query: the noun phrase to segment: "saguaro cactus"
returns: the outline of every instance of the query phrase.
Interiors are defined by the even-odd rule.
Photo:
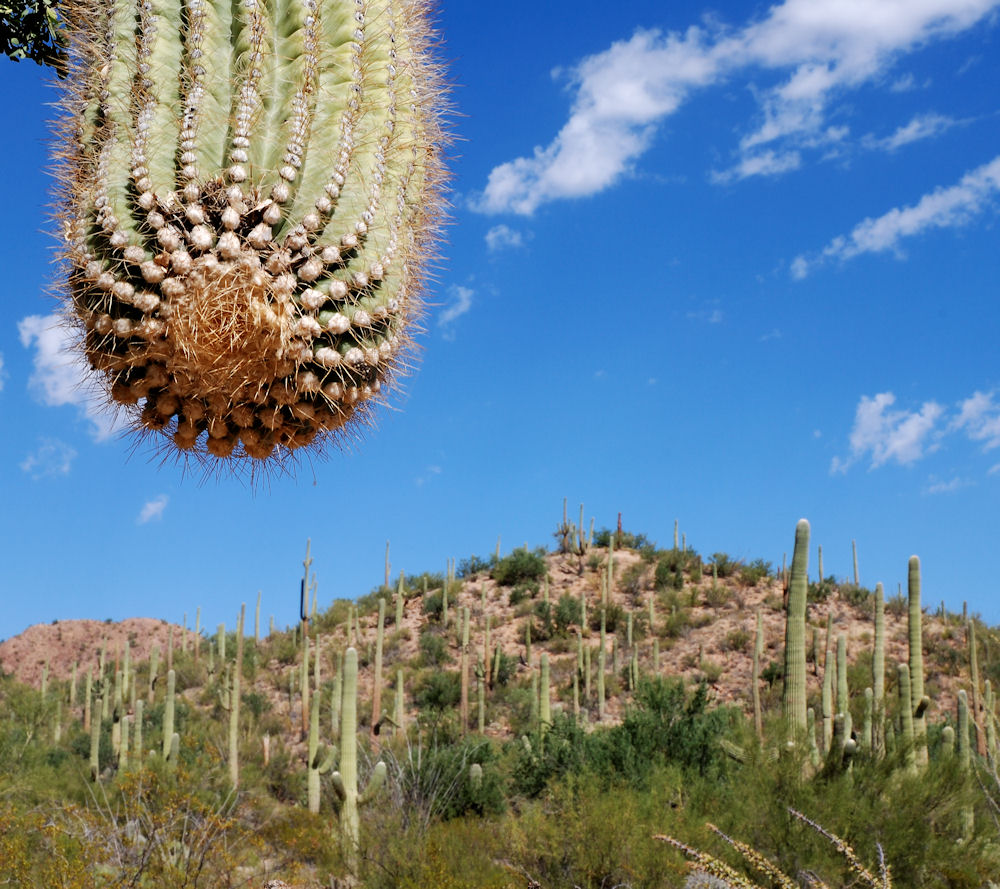
[[[358,788],[357,749],[357,686],[358,660],[356,648],[350,647],[345,654],[343,673],[343,694],[341,712],[341,736],[339,770],[333,773],[332,782],[340,802],[340,823],[342,847],[345,859],[353,875],[357,873],[357,854],[360,834],[359,807],[372,798],[384,782],[386,773],[385,763],[380,761],[376,766],[365,791],[359,795]]]
[[[806,704],[806,658],[805,635],[806,604],[808,580],[808,554],[810,527],[807,519],[800,519],[796,527],[795,541],[791,569],[786,617],[783,710],[790,729],[794,732],[804,732],[807,727]]]
[[[926,704],[920,705],[924,697],[924,676],[922,638],[921,581],[919,558],[915,555],[910,557],[908,564],[908,631],[909,663],[912,700],[914,711],[914,740],[918,765],[926,765],[928,761],[928,753],[926,743],[926,726],[923,714]],[[915,711],[919,706],[920,712]]]
[[[220,0],[110,0],[100,4],[64,5],[73,42],[62,150],[62,222],[69,268],[67,299],[81,332],[80,347],[115,401],[126,407],[136,429],[160,433],[178,449],[202,455],[275,459],[369,416],[368,406],[405,358],[439,214],[441,173],[440,80],[423,0],[294,0],[281,4]]]

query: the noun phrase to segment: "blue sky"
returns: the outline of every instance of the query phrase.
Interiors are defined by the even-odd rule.
[[[284,625],[295,618],[306,537],[311,538],[321,601],[364,594],[381,581],[386,539],[394,571],[443,570],[447,560],[521,545],[549,545],[565,498],[607,527],[621,510],[625,526],[669,546],[675,518],[695,549],[780,562],[803,515],[823,549],[826,574],[849,575],[852,538],[857,540],[862,583],[897,590],[912,552],[922,556],[925,602],[970,609],[1000,623],[992,558],[1000,525],[1000,257],[997,226],[1000,191],[1000,2],[996,0],[793,0],[777,5],[632,2],[608,16],[606,3],[552,0],[545,4],[445,4],[437,16],[453,89],[452,216],[420,343],[421,363],[371,429],[348,448],[253,490],[239,479],[204,479],[121,438],[87,392],[51,324],[53,267],[45,129],[54,95],[37,67],[0,61],[7,102],[0,109],[6,211],[0,218],[6,322],[0,326],[0,460],[3,482],[0,639],[55,618],[148,616],[227,623],[262,590],[263,612]]]

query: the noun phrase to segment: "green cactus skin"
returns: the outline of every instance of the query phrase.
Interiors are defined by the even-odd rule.
[[[175,732],[170,736],[168,752],[166,758],[166,763],[168,771],[172,773],[176,771],[179,759],[179,754],[180,738],[179,734]]]
[[[837,708],[839,713],[843,714],[844,720],[844,739],[851,739],[853,724],[851,715],[847,674],[847,642],[846,635],[842,633],[838,635],[837,664],[837,675],[838,681]]]
[[[255,609],[254,628],[254,640],[256,645],[260,645],[260,626],[261,602],[262,592],[258,591]],[[196,638],[196,646],[197,644],[197,636]]]
[[[857,552],[856,540],[852,539],[852,549],[853,571],[853,581],[855,586],[859,586],[859,576]]]
[[[906,764],[909,769],[915,770],[917,766],[917,759],[915,745],[917,740],[915,735],[910,670],[908,664],[900,663],[898,667],[898,682],[899,704],[901,719],[902,745],[903,743]]]
[[[591,648],[589,645],[584,648],[584,668],[583,672],[584,682],[584,698],[589,707],[591,700]]]
[[[924,696],[924,671],[922,645],[922,622],[920,560],[916,555],[910,557],[908,565],[908,627],[909,665],[913,704],[916,708]],[[914,740],[917,747],[917,761],[920,766],[927,765],[926,724],[922,714],[914,717]]]
[[[873,690],[867,686],[864,690],[865,705],[864,703],[864,718],[862,726],[861,743],[861,748],[867,752],[873,751],[874,739],[873,731],[874,721],[874,697]]]
[[[88,667],[85,679],[84,702],[84,709],[82,719],[84,732],[89,732],[91,725],[92,703],[93,686],[91,668]]]
[[[136,701],[133,723],[133,729],[134,737],[132,747],[134,751],[134,757],[139,765],[141,766],[144,757],[143,736],[144,701],[140,699]]]
[[[604,720],[606,711],[605,690],[606,655],[606,612],[602,607],[601,614],[600,639],[600,646],[598,652],[597,690],[598,698],[598,712],[600,721]]]
[[[675,551],[679,549],[678,545],[679,541],[678,535],[679,529],[679,522],[676,518],[674,523],[673,538],[673,548]]]
[[[374,674],[371,721],[370,728],[372,740],[377,743],[376,727],[382,718],[381,696],[382,690],[382,683],[385,612],[386,603],[384,598],[379,598],[375,654],[374,663]]]
[[[822,546],[818,544],[817,551],[818,573],[818,582],[822,582],[823,578],[823,567]]]
[[[237,623],[236,634],[236,658],[233,673],[230,700],[228,736],[229,760],[228,764],[231,784],[235,789],[239,784],[239,724],[244,641],[245,604],[243,602]]]
[[[397,632],[402,629],[404,616],[405,593],[404,582],[404,576],[401,571],[395,599],[395,629]]]
[[[480,735],[485,734],[485,701],[486,679],[486,672],[483,659],[478,657],[475,673],[477,682],[477,729]]]
[[[783,710],[789,729],[793,733],[805,732],[806,727],[806,667],[805,626],[808,577],[808,554],[810,527],[807,520],[802,519],[797,523],[790,579],[786,617]]]
[[[461,639],[460,662],[460,731],[463,735],[468,730],[469,720],[469,668],[470,610],[468,606],[463,606],[461,613]]]
[[[351,875],[356,875],[358,868],[357,856],[360,836],[359,807],[372,798],[384,782],[386,773],[386,763],[379,761],[363,794],[358,793],[357,718],[357,698],[358,660],[356,648],[350,647],[345,654],[343,676],[343,696],[341,708],[341,737],[339,771],[332,774],[332,783],[340,802],[339,820],[343,855]]]
[[[224,663],[226,659],[226,646],[227,642],[226,633],[226,627],[224,622],[218,624],[217,629],[217,651],[220,663],[220,665]]]
[[[544,734],[552,726],[550,669],[548,653],[543,651],[540,661],[541,665],[540,692],[540,729]]]
[[[120,771],[129,768],[129,762],[130,748],[129,744],[130,738],[130,719],[126,714],[121,720],[121,736],[118,759],[118,767]]]
[[[97,782],[100,776],[100,760],[99,756],[101,725],[101,721],[97,716],[101,710],[101,702],[99,696],[95,702],[96,706],[92,710],[94,717],[91,722],[90,733],[90,751],[89,762],[91,778],[92,782]]]
[[[971,760],[972,756],[969,709],[967,693],[964,689],[958,692],[957,701],[957,751],[958,761],[961,769],[967,776],[971,771]],[[963,843],[971,838],[974,826],[974,809],[970,806],[963,806],[961,813],[962,827],[961,832]]]
[[[763,741],[763,720],[759,685],[760,679],[760,660],[764,652],[764,639],[762,617],[760,608],[757,608],[755,618],[756,628],[752,659],[751,689],[755,731],[758,737]]]
[[[176,678],[174,669],[167,672],[167,685],[165,705],[163,719],[163,730],[162,753],[164,759],[169,759],[171,738],[174,733],[175,703],[175,690]]]
[[[977,753],[981,756],[986,756],[986,747],[985,738],[981,722],[981,706],[979,690],[980,679],[979,675],[975,628],[975,623],[970,620],[967,624],[968,649],[970,668],[970,678],[972,694],[972,726],[976,740]]]
[[[301,647],[302,654],[300,666],[298,673],[301,706],[300,721],[300,740],[305,740],[308,734],[308,725],[310,701],[310,686],[309,682],[310,668],[310,641],[308,632],[303,632]]]
[[[315,814],[319,812],[321,797],[321,776],[329,772],[336,758],[337,752],[336,747],[331,747],[323,754],[319,739],[320,709],[320,699],[318,695],[312,697],[310,715],[310,725],[308,739],[307,758],[307,803],[309,811]]]
[[[821,691],[821,700],[823,724],[823,737],[824,751],[829,752],[832,742],[834,707],[834,678],[836,674],[836,653],[833,647],[832,624],[832,615],[828,615],[826,637],[823,681]]]
[[[331,731],[333,737],[338,737],[340,733],[340,721],[343,692],[343,681],[344,655],[342,651],[338,658],[337,670],[333,680],[331,694]]]
[[[941,754],[943,758],[950,759],[955,753],[955,729],[950,725],[945,725],[941,731]]]
[[[194,660],[195,664],[198,664],[202,639],[201,638],[201,608],[199,605],[196,609],[194,649]]]
[[[165,0],[150,4],[114,0],[98,7],[71,3],[62,10],[75,43],[65,94],[60,205],[69,271],[66,300],[81,331],[81,349],[114,400],[130,413],[134,429],[159,434],[179,451],[220,458],[276,459],[370,419],[372,402],[406,360],[441,210],[441,81],[424,4],[415,0],[326,0],[289,4],[204,0]]]
[[[111,737],[113,753],[116,763],[120,757],[122,730],[121,722],[124,714],[122,688],[122,671],[118,670],[115,675],[115,679],[112,690],[112,696],[113,704],[111,712]]]
[[[481,790],[483,779],[483,772],[482,765],[478,763],[472,763],[469,769],[469,781],[470,789],[474,794],[478,794]]]
[[[885,606],[883,585],[877,582],[874,596],[875,602],[874,625],[873,660],[872,664],[874,725],[873,730],[873,750],[876,756],[882,756],[885,752],[884,734],[885,714]]]
[[[821,764],[821,754],[817,743],[815,710],[812,708],[807,708],[807,736],[809,748],[809,755],[810,765],[815,769]]]
[[[997,751],[995,703],[990,679],[986,679],[984,685],[984,716],[986,743],[986,754],[989,758],[990,764],[995,765]]]

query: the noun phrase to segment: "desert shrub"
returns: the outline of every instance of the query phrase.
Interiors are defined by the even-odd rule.
[[[420,635],[418,644],[420,652],[421,665],[428,667],[440,666],[452,660],[445,639],[439,634],[425,630]]]
[[[414,700],[418,707],[440,712],[454,708],[460,701],[460,678],[457,672],[437,670],[431,670],[421,676],[418,684],[414,691]]]
[[[745,628],[739,627],[728,632],[725,638],[723,646],[725,650],[736,652],[742,652],[746,650],[751,640],[751,632]]]
[[[444,602],[442,589],[423,597],[423,611],[431,620],[440,620],[443,613],[443,606]]]
[[[628,549],[637,551],[643,554],[656,551],[656,545],[645,534],[626,531],[618,532],[603,528],[594,533],[593,544],[598,547],[607,548],[613,538],[615,550]]]
[[[625,618],[624,610],[621,605],[610,601],[604,608],[605,628],[607,633],[615,633],[619,626],[624,626]],[[588,620],[591,630],[599,631],[601,626],[601,613],[602,609],[599,607],[593,607],[588,610]]]
[[[896,593],[885,600],[885,612],[888,614],[898,618],[903,617],[908,614],[908,597],[901,593]]]
[[[469,578],[478,574],[490,573],[497,567],[497,559],[495,554],[491,554],[488,558],[482,558],[476,555],[472,555],[465,559],[460,560],[456,569],[456,577],[462,579]]]
[[[719,578],[724,578],[729,577],[736,573],[740,566],[739,560],[732,559],[729,555],[723,552],[717,552],[712,555],[711,563],[714,567],[715,573]]]
[[[508,601],[511,606],[515,607],[524,601],[537,595],[539,590],[539,583],[536,581],[529,583],[519,583],[512,588],[508,596]]]
[[[827,600],[834,591],[836,587],[836,583],[834,577],[830,577],[816,582],[809,582],[807,590],[807,602],[823,602]]]
[[[760,581],[769,577],[772,572],[772,568],[771,563],[761,559],[756,559],[748,564],[740,566],[738,576],[739,583],[746,587],[755,587]]]
[[[730,600],[732,596],[732,592],[725,584],[713,583],[706,588],[704,592],[705,604],[714,609],[724,607]]]
[[[533,581],[541,581],[545,576],[547,569],[544,549],[538,548],[533,551],[520,547],[498,561],[493,571],[493,577],[499,585],[512,586],[520,582]]]
[[[634,604],[639,600],[644,588],[645,565],[641,563],[637,563],[629,566],[623,573],[619,582],[621,590],[629,596]]]
[[[849,604],[855,607],[860,607],[866,604],[872,597],[872,592],[863,586],[851,583],[845,583],[840,585],[838,592],[840,598]]]
[[[556,606],[553,617],[557,631],[564,634],[570,625],[575,625],[579,626],[582,622],[582,606],[578,597],[563,593]]]
[[[678,638],[685,635],[690,629],[692,625],[690,609],[679,606],[674,606],[667,615],[662,624],[662,634],[668,638]]]

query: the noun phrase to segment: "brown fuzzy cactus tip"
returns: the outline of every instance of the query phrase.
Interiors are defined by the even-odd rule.
[[[131,428],[176,452],[202,458],[209,466],[271,468],[304,447],[311,454],[372,420],[374,406],[408,364],[428,266],[433,263],[443,204],[444,89],[426,2],[412,0],[74,0],[64,10],[72,40],[58,156],[59,216],[67,263],[65,297],[87,360],[112,401],[127,413]]]

